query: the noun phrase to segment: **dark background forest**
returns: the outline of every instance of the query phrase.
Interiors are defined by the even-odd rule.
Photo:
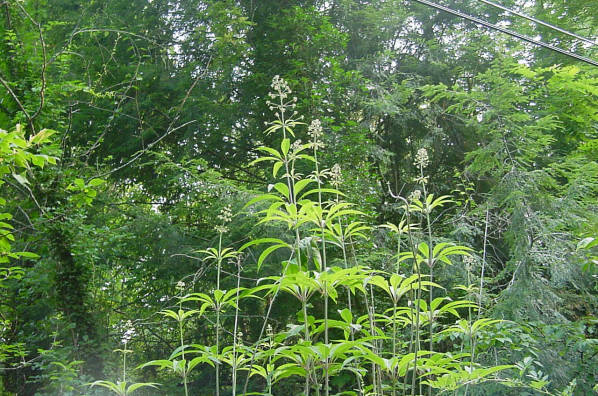
[[[413,162],[422,147],[430,154],[424,182],[429,193],[452,196],[433,225],[435,244],[450,240],[473,249],[469,257],[435,269],[434,279],[456,300],[460,283],[482,285],[473,298],[486,318],[504,320],[506,324],[488,327],[478,343],[480,360],[489,365],[519,365],[519,370],[501,372],[493,381],[456,389],[448,393],[483,395],[592,394],[598,375],[597,263],[598,211],[598,67],[498,32],[413,1],[393,0],[89,0],[0,0],[0,395],[101,395],[106,389],[86,385],[94,381],[120,378],[122,338],[134,333],[125,343],[130,380],[162,383],[158,389],[140,389],[133,394],[183,395],[181,379],[155,367],[134,370],[143,362],[167,358],[180,342],[176,322],[157,313],[177,306],[177,284],[189,293],[214,291],[221,270],[198,252],[220,245],[237,248],[254,239],[288,233],[285,225],[259,222],[259,214],[243,205],[257,195],[272,190],[272,171],[267,162],[255,162],[261,146],[280,147],[280,136],[264,132],[274,118],[269,93],[274,75],[288,82],[298,115],[322,121],[320,170],[341,166],[344,197],[369,225],[398,224],[405,210],[397,195],[407,196],[423,182]],[[591,59],[598,59],[598,46],[501,10],[482,1],[437,0],[441,4]],[[598,36],[598,3],[594,0],[502,0],[500,4],[590,39]],[[355,260],[374,270],[394,271],[396,240],[386,228],[372,227],[353,249]],[[263,248],[257,245],[243,251],[242,282],[280,273],[284,253],[276,251],[256,265]],[[267,297],[244,302],[243,338],[249,345],[262,335]],[[214,395],[215,369],[206,362],[183,379],[191,394]],[[216,335],[212,315],[185,323],[185,336],[191,342],[209,345]],[[276,332],[297,321],[299,307],[282,295],[269,313]],[[237,267],[227,261],[222,268],[223,290],[237,286]],[[301,394],[303,382],[290,380],[271,391],[275,394]],[[308,307],[315,316],[338,312],[318,300]],[[231,394],[231,374],[226,370],[217,386],[222,394]],[[304,142],[310,140],[307,125],[296,124],[293,133]],[[223,234],[222,210],[229,207],[234,215]],[[519,377],[518,386],[501,386],[498,378]],[[338,374],[335,395],[350,380]],[[328,260],[341,260],[340,250],[330,251]],[[254,376],[249,385],[258,393],[261,382]],[[438,340],[440,351],[454,341]],[[367,311],[358,298],[353,309]],[[247,374],[239,373],[240,390]]]

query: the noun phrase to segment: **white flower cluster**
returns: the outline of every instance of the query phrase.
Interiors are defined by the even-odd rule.
[[[218,233],[222,233],[223,234],[228,232],[229,230],[227,226],[226,228],[226,224],[231,222],[232,220],[232,210],[230,205],[227,205],[222,209],[220,213],[217,217],[222,223],[222,224],[215,227],[215,229]]]
[[[320,120],[316,119],[309,124],[308,129],[308,135],[310,136],[312,145],[316,149],[320,148],[324,148],[324,145],[320,138],[323,136],[323,129]]]
[[[302,145],[302,141],[299,139],[297,139],[291,144],[290,148],[292,152],[294,152],[298,150]]]
[[[279,76],[277,74],[273,79],[271,85],[272,90],[268,95],[272,100],[267,100],[266,103],[270,111],[275,111],[275,116],[277,120],[273,122],[264,121],[264,125],[273,127],[266,130],[267,135],[268,134],[281,129],[285,132],[290,127],[294,126],[298,121],[304,119],[303,115],[299,116],[297,111],[293,111],[297,104],[298,98],[296,97],[288,98],[292,92],[287,82]],[[293,131],[289,133],[293,136]],[[292,111],[292,114],[288,114]]]
[[[274,98],[278,97],[282,99],[286,99],[292,92],[287,82],[282,78],[278,75],[275,75],[272,81],[271,87],[274,91],[269,94],[270,98]]]
[[[420,200],[422,192],[418,189],[415,189],[408,197],[408,199],[409,201]]]
[[[471,256],[464,256],[463,258],[463,262],[466,266],[467,268],[471,268],[475,263],[475,259]]]
[[[427,150],[424,148],[420,148],[417,153],[415,157],[414,165],[418,166],[422,168],[426,168],[429,164],[429,158]]]
[[[181,281],[178,281],[176,285],[176,290],[178,291],[182,291],[184,290],[186,285],[185,286],[185,282]]]
[[[124,332],[122,338],[122,343],[126,345],[132,338],[135,334],[135,330],[131,321],[127,320],[124,326],[125,331]]]
[[[339,187],[342,181],[342,177],[341,168],[339,164],[337,163],[332,167],[330,171],[331,185],[337,188]]]
[[[221,211],[217,218],[222,221],[223,224],[230,223],[232,220],[232,210],[231,205],[226,205]]]

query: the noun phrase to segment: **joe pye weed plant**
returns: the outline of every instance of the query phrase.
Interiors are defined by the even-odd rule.
[[[433,276],[436,265],[454,265],[470,254],[472,249],[435,238],[433,224],[440,209],[452,203],[449,196],[434,197],[430,190],[425,172],[429,159],[425,148],[419,151],[415,160],[419,175],[416,181],[420,188],[407,198],[396,196],[401,206],[401,219],[383,226],[396,238],[395,268],[390,272],[364,265],[360,257],[360,246],[368,241],[371,229],[366,216],[345,200],[342,190],[342,171],[338,165],[328,168],[321,163],[318,153],[325,148],[324,127],[317,119],[306,125],[295,109],[297,100],[285,80],[275,76],[268,104],[276,119],[267,124],[266,133],[275,137],[276,145],[259,147],[254,164],[265,162],[271,164],[272,182],[266,191],[247,202],[244,210],[253,214],[257,208],[258,223],[286,228],[288,235],[266,236],[248,242],[237,249],[222,245],[234,212],[226,206],[219,215],[218,246],[199,251],[202,260],[216,269],[215,289],[210,292],[193,290],[197,285],[180,285],[177,308],[160,313],[175,320],[180,343],[168,359],[148,362],[138,368],[156,366],[177,375],[181,381],[184,394],[238,394],[271,395],[291,392],[304,395],[411,395],[468,392],[472,385],[484,381],[502,381],[497,374],[512,366],[481,367],[475,360],[475,341],[449,351],[437,346],[434,341],[450,333],[463,332],[469,338],[498,322],[481,318],[472,323],[472,312],[478,305],[468,300],[451,300]],[[191,318],[208,318],[215,335],[212,346],[185,341],[185,329]],[[242,301],[248,298],[258,299],[264,311],[259,334],[254,340],[241,333],[254,313],[244,312]],[[296,320],[284,326],[271,319],[283,294],[296,301]],[[271,264],[274,251],[288,259],[280,261],[277,273],[264,274],[257,282],[243,276],[242,268],[253,266],[262,272],[265,261]],[[191,385],[198,366],[202,371],[213,370],[214,389]],[[229,290],[222,289],[221,274],[225,264],[233,268],[236,286]],[[304,128],[309,139],[305,144],[295,137]],[[258,252],[255,262],[249,260],[250,249]],[[93,384],[111,388],[106,381]]]

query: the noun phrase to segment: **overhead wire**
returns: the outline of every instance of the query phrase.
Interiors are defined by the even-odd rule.
[[[502,27],[483,20],[481,19],[450,8],[427,0],[412,0],[414,1],[451,14],[483,26],[503,33],[538,46],[540,46],[592,65],[598,67],[598,61],[577,54],[533,38]]]
[[[531,21],[537,24],[544,26],[575,38],[590,44],[594,46],[598,46],[598,42],[585,37],[579,35],[538,19],[515,10],[510,9],[492,1],[486,0],[478,0],[483,3],[500,9],[509,13],[523,18]]]

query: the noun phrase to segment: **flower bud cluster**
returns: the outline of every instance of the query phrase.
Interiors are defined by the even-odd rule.
[[[422,168],[427,168],[430,163],[430,159],[428,156],[428,152],[429,151],[424,148],[420,148],[415,156],[415,158],[414,165],[418,166]]]
[[[287,99],[292,92],[287,82],[279,76],[277,74],[272,81],[271,88],[274,90],[267,95],[274,100],[267,100],[266,103],[268,107],[271,111],[276,111],[275,115],[278,120],[282,121],[283,117],[286,112],[295,108],[298,98],[294,97]],[[295,110],[290,117],[286,116],[288,122],[290,118],[294,117],[299,113]],[[266,126],[273,123],[265,122]],[[302,119],[302,116],[297,119]]]
[[[475,259],[471,256],[464,256],[463,258],[463,262],[466,266],[467,268],[471,269],[475,263]]]
[[[272,98],[278,97],[281,99],[286,99],[292,92],[287,82],[282,78],[278,75],[275,75],[272,81],[271,86],[274,92],[272,92],[268,95]]]
[[[416,188],[408,197],[408,199],[409,201],[420,200],[422,194],[421,190],[417,189]]]
[[[297,139],[291,144],[290,148],[292,152],[294,152],[301,148],[302,144],[302,143],[301,139]]]
[[[418,166],[422,168],[426,168],[429,164],[429,158],[427,150],[424,148],[420,148],[417,153],[415,157],[414,165]]]
[[[310,142],[314,148],[314,149],[323,148],[325,147],[321,139],[323,135],[323,129],[320,120],[316,119],[309,124],[308,129],[308,134],[311,138]]]
[[[337,163],[331,168],[330,173],[331,185],[337,189],[340,185],[342,181],[342,177],[341,168],[339,164]]]
[[[122,343],[126,345],[132,338],[135,334],[135,330],[133,325],[131,321],[127,320],[124,326],[125,331],[124,332],[122,338]]]
[[[233,215],[232,214],[232,210],[230,205],[226,205],[221,211],[219,215],[216,217],[223,223],[221,224],[216,226],[215,229],[218,233],[222,233],[223,234],[228,232],[229,230],[227,226],[226,228],[226,224],[231,222],[232,220]]]
[[[217,218],[222,221],[223,224],[230,223],[232,220],[232,210],[231,205],[226,205],[221,211]]]
[[[184,290],[186,285],[185,286],[185,282],[181,281],[178,281],[176,285],[176,290],[180,292]]]

